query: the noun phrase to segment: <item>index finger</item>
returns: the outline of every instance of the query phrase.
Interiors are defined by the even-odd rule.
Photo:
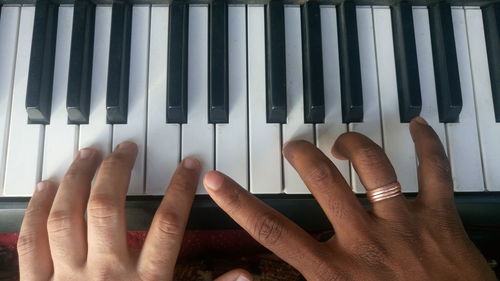
[[[216,203],[233,219],[255,239],[282,259],[303,273],[314,269],[319,263],[320,244],[314,240],[311,236],[287,218],[262,202],[254,196],[249,193],[228,177],[216,171],[211,171],[204,177],[204,184],[209,194]]]

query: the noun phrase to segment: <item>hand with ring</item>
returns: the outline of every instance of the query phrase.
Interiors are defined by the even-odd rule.
[[[480,253],[468,238],[455,208],[453,198],[453,185],[449,163],[442,145],[434,130],[421,118],[415,118],[410,124],[410,132],[414,141],[418,164],[419,195],[415,200],[409,201],[402,195],[395,171],[384,151],[367,137],[356,133],[347,133],[339,137],[331,150],[336,158],[350,160],[367,192],[367,196],[372,203],[372,209],[365,210],[343,177],[331,161],[313,145],[304,141],[295,141],[285,144],[283,151],[286,158],[296,170],[322,208],[335,229],[335,234],[328,242],[318,242],[290,220],[265,204],[242,188],[230,178],[214,170],[205,176],[204,181],[207,190],[216,203],[259,242],[301,272],[307,280],[485,280],[497,280]]]

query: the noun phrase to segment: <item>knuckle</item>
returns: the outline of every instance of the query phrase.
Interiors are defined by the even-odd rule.
[[[334,218],[339,219],[345,218],[348,214],[347,210],[344,206],[341,201],[337,199],[333,196],[330,196],[328,200],[328,207],[330,211],[330,212]]]
[[[380,148],[371,144],[362,144],[357,150],[355,157],[361,165],[371,167],[369,166],[380,167],[384,162],[384,158],[381,157],[381,153]]]
[[[437,230],[439,234],[440,233],[446,236],[453,237],[453,238],[460,237],[464,236],[464,231],[459,220],[455,216],[451,215],[449,211],[445,210],[434,209],[432,212],[432,216],[429,216],[432,218],[431,231],[433,232]]]
[[[438,177],[438,178],[442,180],[442,181],[451,182],[451,169],[449,161],[447,157],[441,153],[432,153],[427,156],[428,164],[429,162],[432,166],[434,171]]]
[[[87,212],[88,217],[92,219],[96,223],[99,225],[105,225],[111,223],[116,222],[117,218],[119,214],[118,208],[113,202],[109,196],[105,195],[97,195],[92,197],[89,201],[88,205]]]
[[[353,251],[360,260],[366,264],[373,266],[385,264],[388,258],[387,252],[381,244],[374,241],[366,241],[358,243],[353,247]]]
[[[18,238],[17,244],[17,248],[18,256],[21,257],[28,255],[33,252],[35,247],[36,241],[36,235],[34,232],[30,231],[25,231],[27,232],[21,232],[20,236]]]
[[[306,176],[306,180],[312,184],[315,185],[322,186],[328,183],[330,183],[333,177],[333,173],[331,168],[325,163],[318,163],[318,165],[309,172]]]
[[[50,234],[56,234],[65,233],[69,231],[72,227],[72,223],[73,219],[72,215],[69,211],[57,210],[59,211],[55,211],[51,212],[48,218],[47,223],[47,229]]]
[[[180,216],[173,212],[164,212],[159,214],[157,218],[156,225],[157,223],[157,228],[160,232],[162,234],[169,237],[177,237],[181,236],[184,230],[184,225]]]
[[[114,171],[115,170],[130,169],[129,165],[128,164],[128,160],[125,155],[123,155],[115,153],[109,156],[102,162],[101,166],[101,170],[104,172]]]
[[[285,231],[285,227],[284,226],[277,217],[271,214],[267,214],[258,218],[255,223],[253,228],[253,232],[260,242],[267,245],[274,245],[281,241]]]

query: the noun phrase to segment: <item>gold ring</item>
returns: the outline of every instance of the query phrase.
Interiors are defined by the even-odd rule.
[[[367,190],[367,197],[371,203],[379,202],[380,201],[394,197],[395,197],[401,194],[401,187],[400,183],[396,181],[387,185],[371,190]]]

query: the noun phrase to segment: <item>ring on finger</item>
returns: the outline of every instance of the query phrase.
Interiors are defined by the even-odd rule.
[[[384,200],[398,196],[402,194],[401,191],[401,187],[400,183],[397,181],[392,183],[391,183],[375,189],[367,191],[367,197],[371,203],[379,202]]]

